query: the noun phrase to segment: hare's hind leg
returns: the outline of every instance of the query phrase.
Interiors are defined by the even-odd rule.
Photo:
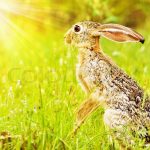
[[[77,112],[76,118],[76,122],[75,127],[73,131],[74,136],[77,132],[77,131],[88,116],[100,106],[100,101],[91,99],[87,99],[89,100],[84,101],[82,105],[80,107]]]

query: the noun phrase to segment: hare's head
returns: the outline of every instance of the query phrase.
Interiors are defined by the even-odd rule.
[[[141,35],[129,28],[121,25],[115,24],[101,24],[96,22],[88,21],[83,21],[85,22],[80,22],[72,26],[72,28],[68,30],[68,31],[65,36],[65,39],[66,43],[71,44],[77,47],[82,48],[86,48],[84,47],[91,48],[98,47],[98,42],[100,37],[103,36],[111,40],[119,42],[139,42],[144,43],[144,39]]]

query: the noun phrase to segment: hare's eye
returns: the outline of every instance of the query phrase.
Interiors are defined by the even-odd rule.
[[[76,32],[80,32],[81,28],[79,25],[75,25],[74,28],[75,33]]]

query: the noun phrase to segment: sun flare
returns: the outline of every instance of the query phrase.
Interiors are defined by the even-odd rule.
[[[27,39],[25,40],[30,42],[30,37],[26,32],[24,28],[26,27],[24,26],[29,24],[33,26],[39,24],[44,24],[44,21],[43,16],[45,16],[47,15],[49,11],[49,7],[45,7],[44,3],[40,3],[40,6],[39,3],[30,3],[30,1],[26,2],[21,2],[12,0],[6,1],[8,0],[0,0],[0,41],[6,47],[10,47],[8,46],[13,44],[10,44],[15,42],[13,41],[17,41],[16,43],[21,40],[20,37],[23,37],[22,40]],[[12,43],[8,43],[8,41],[10,42]]]

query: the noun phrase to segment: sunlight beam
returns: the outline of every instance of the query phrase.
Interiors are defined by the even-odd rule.
[[[38,18],[37,15],[38,14],[43,13],[43,16],[49,13],[50,9],[49,7],[37,8],[35,6],[33,7],[32,5],[20,3],[15,2],[15,3],[10,2],[6,2],[0,1],[0,11],[4,13],[9,13],[14,14],[19,16],[23,16],[32,20],[40,22],[43,22],[43,19]]]
[[[42,14],[43,17],[45,13],[49,9],[39,9],[34,6],[24,3],[12,2],[14,1],[9,2],[0,0],[0,41],[7,47],[11,44],[8,44],[9,41],[13,41],[17,40],[19,41],[26,46],[29,44],[25,44],[24,42],[26,42],[30,43],[29,45],[33,45],[31,46],[37,49],[40,49],[37,45],[33,38],[18,25],[18,19],[12,16],[20,16],[22,21],[25,21],[23,17],[27,18],[34,21],[39,22],[42,24],[43,24],[44,20],[40,18],[38,18],[37,14]],[[14,37],[16,38],[13,38]],[[20,38],[21,37],[23,38]]]

